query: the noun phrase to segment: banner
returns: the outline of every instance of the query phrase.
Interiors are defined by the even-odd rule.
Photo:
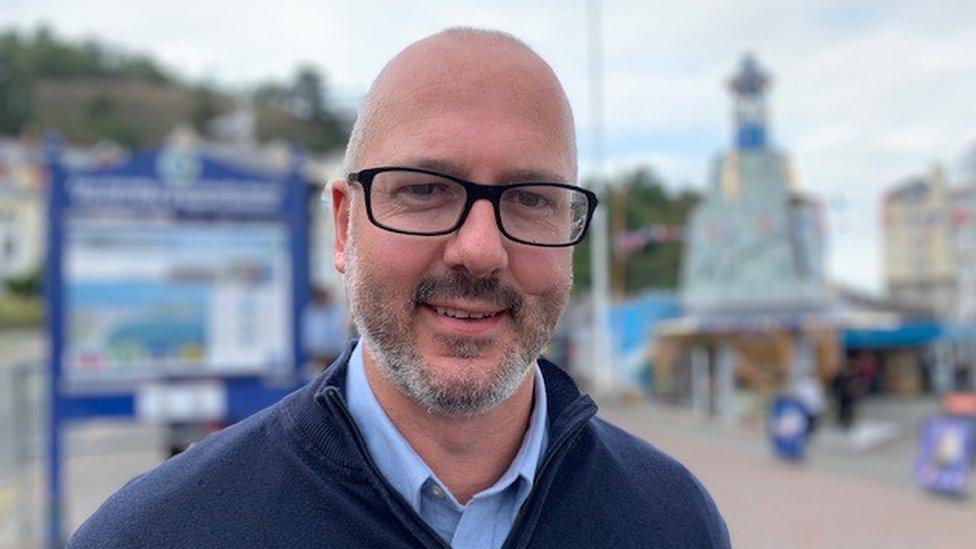
[[[915,468],[915,480],[922,487],[932,491],[955,495],[964,495],[966,488],[966,477],[973,463],[976,443],[976,430],[973,418],[943,415],[938,415],[928,419],[922,427],[919,442],[919,453]]]

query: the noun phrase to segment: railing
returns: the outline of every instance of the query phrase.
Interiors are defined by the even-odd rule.
[[[39,545],[40,532],[39,497],[40,462],[42,443],[42,423],[44,384],[42,368],[35,362],[21,362],[12,364],[0,364],[0,547],[28,547]]]

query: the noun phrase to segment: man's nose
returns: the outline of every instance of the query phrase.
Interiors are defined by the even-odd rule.
[[[508,254],[505,244],[506,238],[501,233],[496,221],[492,204],[488,200],[480,199],[473,204],[462,226],[452,235],[445,249],[445,260],[451,268],[463,268],[476,277],[487,276],[507,268],[508,263]]]

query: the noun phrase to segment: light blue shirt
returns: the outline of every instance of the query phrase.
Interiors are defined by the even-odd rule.
[[[500,548],[512,526],[518,511],[530,492],[536,471],[547,441],[547,404],[544,383],[538,364],[534,365],[534,402],[528,427],[516,456],[508,468],[495,484],[473,496],[466,505],[461,505],[402,436],[380,405],[368,383],[364,367],[361,341],[351,354],[348,367],[346,394],[350,412],[363,435],[368,451],[382,474],[424,521],[454,548]]]

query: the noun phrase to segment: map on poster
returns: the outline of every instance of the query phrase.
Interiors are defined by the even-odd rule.
[[[63,374],[69,385],[86,385],[90,383],[137,381],[170,377],[265,375],[277,368],[287,368],[292,359],[289,230],[286,222],[209,222],[166,219],[151,221],[135,218],[69,218],[65,223],[64,256],[66,316],[64,320]]]

